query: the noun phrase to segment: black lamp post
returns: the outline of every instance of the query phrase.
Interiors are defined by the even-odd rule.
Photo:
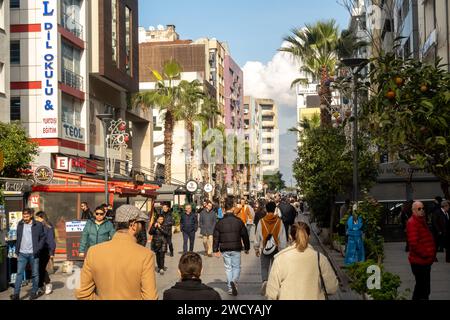
[[[109,201],[108,182],[108,157],[107,153],[108,133],[108,128],[107,121],[109,120],[113,120],[113,115],[111,114],[98,114],[96,117],[102,122],[104,130],[104,169],[105,191],[105,202],[108,206],[109,205]]]
[[[353,147],[353,200],[357,205],[359,196],[358,183],[358,145],[357,141],[358,135],[358,78],[359,74],[369,62],[369,59],[359,58],[347,58],[341,60],[341,63],[346,66],[351,68],[353,72],[352,74],[354,90],[353,107],[353,116],[354,120],[353,125],[352,141]]]

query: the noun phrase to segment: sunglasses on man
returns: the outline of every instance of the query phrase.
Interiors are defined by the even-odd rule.
[[[105,214],[105,212],[101,211],[103,212],[96,212],[95,215],[98,216],[104,216]]]

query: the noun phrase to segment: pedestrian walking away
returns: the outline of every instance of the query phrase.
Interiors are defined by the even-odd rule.
[[[192,252],[182,254],[178,265],[178,269],[181,279],[172,288],[165,291],[163,295],[163,300],[180,300],[178,301],[187,300],[221,300],[221,298],[217,291],[210,287],[202,283],[201,279],[202,269],[202,260],[199,254]]]
[[[207,205],[205,209],[200,213],[200,232],[203,238],[203,242],[205,250],[205,255],[212,257],[213,250],[212,245],[213,247],[213,238],[214,230],[217,220],[216,214],[213,209],[213,204],[209,201],[207,201]]]
[[[425,216],[425,209],[422,202],[414,202],[412,209],[413,214],[407,224],[407,233],[409,248],[409,257],[408,257],[416,282],[412,299],[415,300],[428,300],[431,290],[430,280],[431,272],[431,267],[436,258],[436,249],[433,236],[428,227]]]
[[[255,216],[254,220],[255,228],[256,229],[257,229],[259,221],[266,215],[265,205],[266,207],[266,205],[264,200],[261,199],[257,201],[255,205]],[[255,229],[255,231],[256,234],[256,230]]]
[[[238,296],[237,283],[240,277],[241,263],[241,252],[243,248],[248,255],[250,248],[250,243],[247,228],[240,218],[235,215],[233,209],[234,203],[232,198],[226,198],[225,205],[226,212],[223,219],[216,224],[214,232],[213,245],[213,251],[219,259],[222,253],[227,279],[228,294],[235,296]]]
[[[164,203],[162,207],[162,211],[161,213],[164,217],[164,224],[165,228],[169,233],[167,237],[167,241],[169,252],[170,250],[169,254],[172,258],[174,255],[174,250],[172,240],[172,228],[174,225],[174,220],[172,212],[172,207],[171,209],[170,203]]]
[[[189,251],[192,252],[194,251],[195,235],[198,229],[198,222],[197,215],[193,212],[191,204],[185,204],[185,211],[181,215],[180,224],[180,228],[183,235],[183,253],[186,253],[188,250],[188,240],[189,242]]]
[[[277,209],[275,213],[282,219],[285,229],[286,234],[286,238],[288,238],[290,226],[294,224],[297,215],[294,207],[282,199],[281,194],[277,192],[274,199],[277,206]]]
[[[111,240],[115,233],[114,226],[112,222],[106,219],[106,213],[103,207],[97,207],[95,210],[95,218],[87,221],[87,222],[83,231],[81,240],[80,245],[80,257],[84,258],[89,248],[98,244]]]
[[[155,276],[155,260],[154,253],[137,243],[137,236],[149,219],[147,215],[134,206],[124,205],[117,209],[115,217],[116,231],[112,240],[92,247],[88,252],[81,273],[80,288],[75,291],[77,299],[82,300],[158,300]]]
[[[55,236],[55,232],[53,226],[51,225],[45,212],[41,211],[35,214],[36,221],[42,223],[44,227],[46,239],[45,244],[39,255],[39,287],[41,291],[48,295],[52,293],[52,286],[48,271],[48,266],[53,269],[53,261],[55,253],[56,247]]]
[[[165,217],[161,213],[157,218],[153,225],[150,229],[150,235],[152,235],[151,249],[153,250],[156,256],[157,266],[157,272],[164,276],[164,272],[168,269],[165,266],[165,255],[167,251],[169,234],[170,235],[169,226],[164,224]]]
[[[254,245],[256,256],[260,258],[262,283],[261,291],[261,295],[265,295],[266,286],[268,281],[269,271],[274,259],[275,255],[286,247],[286,242],[287,242],[285,230],[281,218],[274,214],[277,205],[273,202],[270,202],[266,205],[267,215],[260,220],[257,228]]]
[[[270,300],[325,300],[328,295],[336,294],[338,287],[338,282],[337,277],[331,265],[326,257],[322,254],[318,252],[309,244],[310,234],[310,228],[305,222],[298,222],[293,225],[290,231],[291,238],[293,241],[292,245],[288,247],[276,255],[273,264],[269,277],[266,290],[266,297]]]

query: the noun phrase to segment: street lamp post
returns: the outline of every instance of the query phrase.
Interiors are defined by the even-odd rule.
[[[108,182],[108,157],[107,152],[108,136],[107,127],[108,127],[106,122],[113,119],[113,115],[111,114],[99,114],[98,113],[97,118],[102,122],[104,130],[104,170],[105,192],[105,202],[108,206],[109,205],[109,201]]]
[[[357,205],[359,196],[358,175],[359,177],[358,168],[358,78],[359,74],[368,63],[369,61],[368,59],[360,58],[348,58],[340,60],[345,66],[350,67],[353,71],[352,78],[353,76],[353,126],[352,137],[353,159],[353,200]],[[356,71],[353,69],[357,68]]]

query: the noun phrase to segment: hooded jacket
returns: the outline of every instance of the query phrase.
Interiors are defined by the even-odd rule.
[[[97,228],[97,226],[94,220],[88,220],[83,231],[80,246],[80,253],[86,253],[90,247],[107,241],[111,240],[115,233],[114,225],[110,221],[106,220]]]
[[[283,250],[287,246],[286,234],[284,226],[282,221],[277,215],[273,214],[268,214],[260,220],[257,226],[256,236],[254,244],[255,251],[265,247],[268,235],[272,234],[275,241],[277,245],[279,251]]]

